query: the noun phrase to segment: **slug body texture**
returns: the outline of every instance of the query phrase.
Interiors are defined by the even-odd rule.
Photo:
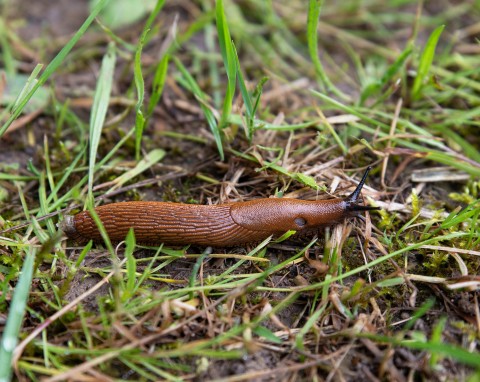
[[[129,231],[133,227],[137,242],[149,244],[185,245],[189,244],[218,247],[226,247],[259,242],[271,236],[278,237],[290,230],[294,230],[300,235],[316,231],[323,226],[334,224],[348,217],[357,216],[361,211],[376,210],[377,207],[359,205],[358,200],[361,190],[366,180],[370,167],[368,167],[354,192],[346,198],[316,201],[281,198],[271,198],[219,205],[198,205],[163,202],[143,202],[139,201],[114,203],[98,207],[95,209],[111,241],[123,241]],[[101,241],[102,237],[88,210],[73,216],[67,216],[62,224],[63,231],[72,239],[83,242],[90,240]]]
[[[334,224],[347,216],[345,212],[346,203],[342,198],[323,201],[309,201],[293,199],[260,199],[250,201],[217,205],[198,205],[164,202],[142,202],[138,201],[107,204],[95,209],[112,241],[124,240],[130,228],[134,229],[136,239],[138,243],[177,245],[193,244],[202,246],[225,247],[258,242],[272,235],[277,237],[292,229],[299,233],[312,231],[322,226]],[[83,242],[90,240],[98,241],[102,239],[99,231],[89,212],[85,211],[73,216],[67,216],[63,225],[64,232],[72,239]]]

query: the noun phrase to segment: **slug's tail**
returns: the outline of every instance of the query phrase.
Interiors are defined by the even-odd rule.
[[[368,166],[362,178],[357,187],[352,194],[345,198],[345,202],[348,203],[346,207],[347,211],[355,212],[366,211],[376,210],[380,210],[380,207],[368,206],[358,204],[358,200],[362,189],[366,181],[368,174],[371,169],[371,166]]]

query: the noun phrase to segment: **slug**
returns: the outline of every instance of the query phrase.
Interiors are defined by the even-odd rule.
[[[321,227],[335,224],[346,218],[358,216],[361,211],[376,210],[380,208],[357,204],[359,196],[368,174],[370,166],[365,172],[355,191],[349,197],[317,201],[313,201],[283,198],[267,198],[241,202],[228,203],[220,205],[198,205],[167,202],[149,202],[137,201],[106,204],[95,209],[112,241],[117,242],[124,240],[130,228],[133,228],[137,242],[148,244],[185,245],[190,244],[202,246],[227,247],[259,242],[272,235],[278,237],[290,230],[294,230],[300,235],[316,232]],[[84,211],[73,216],[66,216],[61,225],[63,230],[69,238],[79,242],[85,242],[89,240],[101,241],[101,235],[88,211]]]

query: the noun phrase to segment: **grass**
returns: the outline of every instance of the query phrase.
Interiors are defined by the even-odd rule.
[[[102,8],[114,2],[98,1],[71,39],[23,41],[11,9],[5,6],[1,23],[2,62],[10,76],[32,69],[22,91],[4,98],[16,100],[3,109],[0,148],[0,382],[14,378],[29,380],[242,380],[275,378],[281,380],[355,380],[360,378],[386,380],[476,380],[480,377],[478,280],[480,237],[478,189],[480,170],[478,53],[474,30],[480,9],[477,4],[440,2],[434,7],[422,2],[279,2],[185,1],[181,12],[170,2],[158,1],[145,11],[144,19],[119,30],[109,28],[107,20],[94,21]],[[374,166],[362,196],[383,209],[329,228],[301,241],[268,239],[256,245],[224,249],[149,247],[138,245],[131,233],[121,245],[112,245],[98,220],[106,244],[91,243],[80,245],[63,239],[57,225],[66,215],[107,202],[139,199],[207,204],[274,196],[309,199],[348,195],[366,166]],[[47,106],[29,120],[28,101],[40,87],[51,93]],[[32,50],[52,59],[43,72],[38,61],[25,65]],[[412,182],[412,175],[426,172],[435,182]],[[82,79],[81,87],[74,86],[77,77]]]

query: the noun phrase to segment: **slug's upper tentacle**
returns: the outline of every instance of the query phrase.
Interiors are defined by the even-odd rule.
[[[379,207],[360,205],[358,204],[358,200],[362,189],[366,181],[368,174],[372,167],[368,166],[359,183],[354,192],[344,199],[346,204],[346,211],[355,213],[355,212],[375,210],[379,210]]]

